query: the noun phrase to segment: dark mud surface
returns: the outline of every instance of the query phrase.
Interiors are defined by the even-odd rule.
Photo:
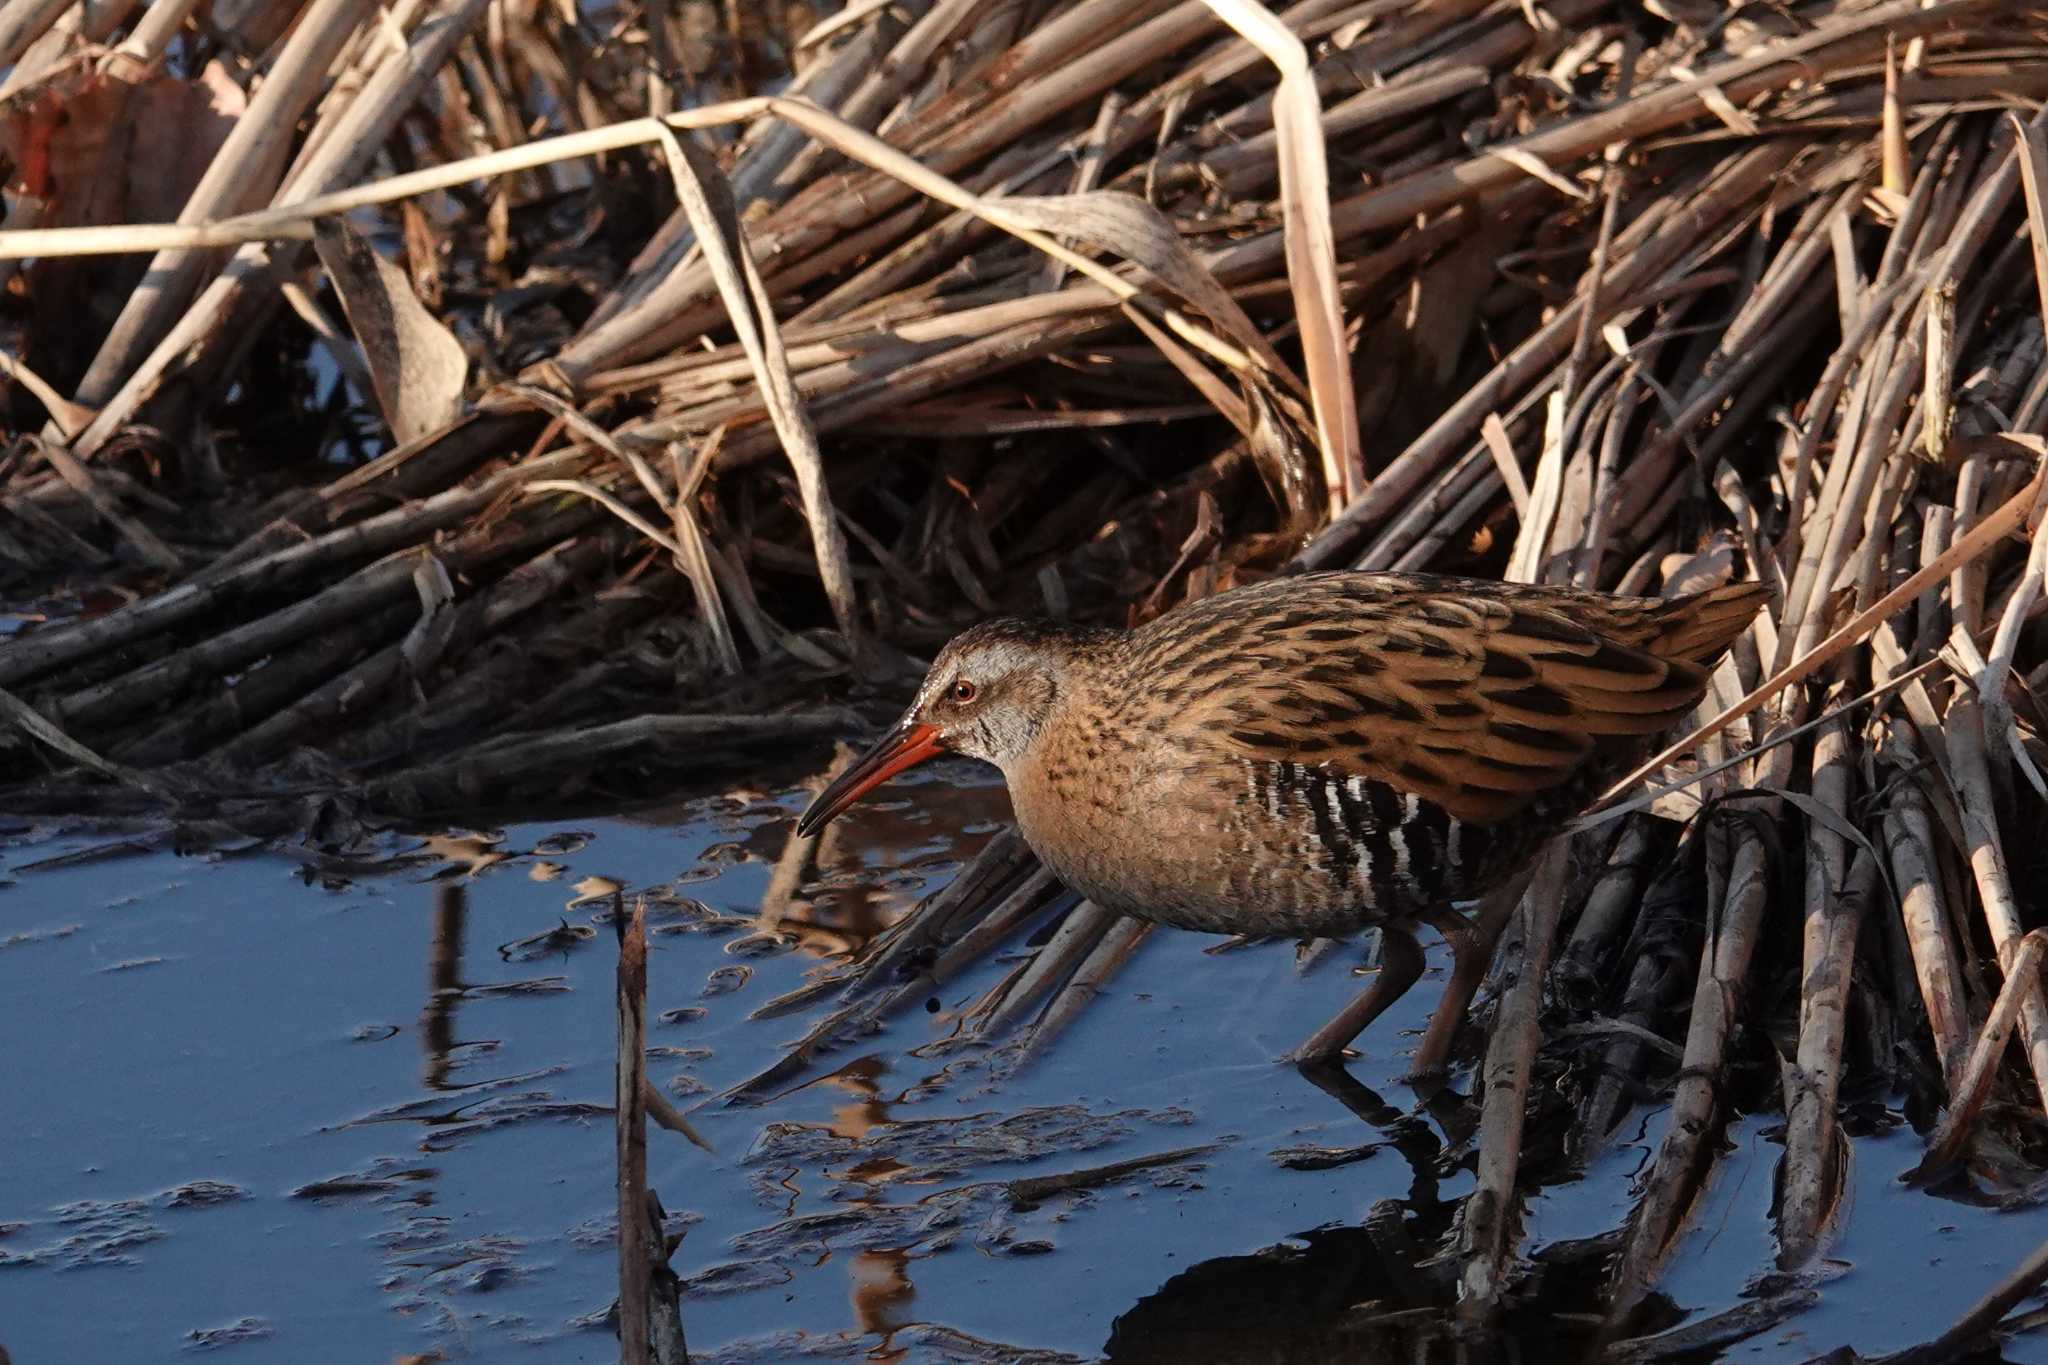
[[[997,1049],[945,1047],[962,1011],[1008,968],[994,960],[762,1107],[726,1108],[712,1097],[765,1067],[811,1016],[748,1021],[748,1012],[850,950],[951,875],[1005,814],[1001,794],[970,768],[940,768],[843,820],[834,855],[773,924],[757,914],[803,792],[725,794],[611,818],[512,824],[486,837],[391,840],[386,858],[317,867],[275,852],[137,853],[114,832],[9,820],[0,835],[0,1340],[16,1364],[127,1360],[386,1361],[408,1354],[542,1362],[616,1359],[602,1316],[613,1296],[612,937],[595,876],[650,896],[650,1075],[719,1149],[713,1157],[660,1130],[650,1136],[650,1179],[687,1235],[678,1256],[690,1343],[709,1360],[1432,1360],[1457,1358],[1416,1286],[1471,1177],[1470,1140],[1398,1079],[1435,992],[1418,988],[1367,1037],[1348,1092],[1328,1092],[1274,1061],[1354,990],[1347,954],[1303,976],[1285,943],[1213,955],[1214,939],[1159,933],[1048,1054],[1019,1071]],[[1727,1350],[1727,1359],[1794,1362],[1844,1344],[1869,1353],[1931,1337],[2048,1234],[2048,1214],[1972,1208],[1899,1186],[1921,1143],[1905,1128],[1856,1146],[1852,1216],[1812,1308]],[[1670,1320],[1705,1317],[1769,1291],[1773,1119],[1747,1118],[1666,1282]],[[1536,1195],[1529,1246],[1540,1259],[1619,1227],[1663,1120],[1652,1108],[1578,1181]],[[1517,1320],[1522,1359],[1566,1359],[1589,1299],[1529,1305]],[[1068,1190],[1017,1183],[1130,1162]],[[2048,1342],[2013,1345],[2009,1360],[2048,1361]],[[466,911],[436,893],[452,878],[467,886]]]

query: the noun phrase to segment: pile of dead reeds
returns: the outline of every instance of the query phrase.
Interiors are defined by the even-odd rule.
[[[250,3],[240,31],[183,6],[8,0],[0,12],[15,190],[0,257],[36,262],[21,280],[17,415],[41,424],[0,456],[0,588],[66,615],[0,644],[4,801],[250,814],[287,796],[417,810],[546,789],[600,764],[844,729],[841,714],[779,707],[833,676],[891,677],[967,618],[1002,608],[1122,618],[1288,566],[1452,569],[1655,593],[1751,572],[1778,598],[1714,682],[1696,787],[1656,798],[1661,813],[1695,814],[1674,856],[1669,826],[1633,813],[1589,828],[1538,866],[1487,1035],[1479,1191],[1458,1236],[1466,1312],[1496,1314],[1516,1266],[1516,1178],[1598,1148],[1642,1085],[1670,1090],[1675,1116],[1615,1265],[1615,1330],[1656,1282],[1737,1098],[1788,1114],[1779,1229],[1787,1268],[1811,1264],[1838,1205],[1845,1082],[1916,1091],[1947,1112],[1929,1158],[2041,1158],[2048,1012],[2033,984],[2047,867],[2042,749],[2044,489],[2048,8],[2002,0],[1623,6],[1592,0],[1305,0],[1274,16],[1227,0],[857,3],[781,47],[706,4],[582,21],[504,1]],[[844,992],[788,1065],[956,972],[1054,903],[1058,889],[1012,837],[814,998]],[[237,412],[322,346],[376,399],[400,444],[337,478],[238,501],[223,490],[279,462]],[[51,156],[128,111],[206,113],[159,213],[116,213]],[[1047,1040],[1144,936],[1083,906],[986,1007]],[[1584,1101],[1556,1151],[1523,1150],[1530,1080],[1557,1067]],[[109,319],[77,306],[76,252],[132,262]],[[676,71],[717,69],[733,97],[672,114]],[[399,243],[400,271],[336,225],[340,214]],[[83,616],[79,583],[129,600]],[[1546,1009],[1577,1021],[1544,1049]],[[2016,1028],[2026,1069],[1997,1066]]]

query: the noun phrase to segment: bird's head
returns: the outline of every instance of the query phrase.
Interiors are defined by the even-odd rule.
[[[949,642],[936,658],[904,716],[814,800],[798,822],[798,833],[810,835],[893,775],[941,753],[951,752],[984,759],[1010,775],[1048,721],[1077,658],[1090,642],[1115,633],[1014,618],[998,618],[970,628]]]

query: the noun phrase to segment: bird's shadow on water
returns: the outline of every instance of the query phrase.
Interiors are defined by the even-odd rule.
[[[1472,1133],[1466,1098],[1441,1081],[1416,1084],[1414,1110],[1403,1110],[1335,1063],[1296,1067],[1303,1083],[1333,1100],[1362,1124],[1359,1145],[1276,1151],[1282,1168],[1311,1171],[1388,1152],[1406,1161],[1411,1177],[1405,1197],[1379,1199],[1360,1223],[1330,1223],[1255,1252],[1207,1259],[1174,1276],[1116,1319],[1101,1355],[1113,1362],[1222,1362],[1260,1365],[1308,1361],[1472,1361],[1568,1359],[1591,1338],[1585,1323],[1551,1312],[1519,1315],[1500,1332],[1465,1330],[1456,1318],[1458,1261],[1441,1250],[1454,1235],[1460,1200],[1442,1189]],[[1566,1286],[1555,1276],[1545,1300]]]

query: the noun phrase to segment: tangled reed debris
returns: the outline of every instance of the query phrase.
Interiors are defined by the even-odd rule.
[[[1811,1268],[1840,1216],[1848,1094],[1902,1094],[1939,1128],[1928,1177],[2022,1186],[2048,1154],[2048,1009],[2037,980],[2045,808],[2043,434],[2048,428],[2048,10],[2007,0],[1749,5],[1302,0],[1273,14],[1227,0],[855,6],[804,35],[703,23],[698,3],[583,19],[503,1],[258,0],[229,33],[187,5],[0,3],[0,141],[16,190],[0,253],[16,285],[7,360],[16,436],[0,456],[0,591],[22,606],[0,653],[0,799],[15,808],[145,811],[279,832],[335,807],[410,814],[601,780],[663,742],[770,743],[847,725],[803,702],[849,678],[891,683],[967,618],[1000,609],[1128,619],[1257,575],[1330,565],[1488,573],[1655,593],[1750,573],[1777,597],[1724,669],[1678,759],[1698,766],[1652,808],[1587,824],[1531,881],[1485,1035],[1482,1186],[1454,1243],[1469,1318],[1497,1318],[1521,1274],[1516,1190],[1598,1152],[1643,1090],[1666,1095],[1671,1121],[1608,1271],[1616,1359],[1688,1348],[1635,1332],[1734,1113],[1783,1107],[1780,1267]],[[1066,898],[1011,834],[869,951],[779,1006],[833,1002],[752,1098],[1051,914],[1068,920],[974,1015],[1040,1050],[1145,940]],[[424,309],[377,309],[370,269],[343,318],[306,239],[341,212],[375,223]],[[453,401],[463,415],[380,451],[315,353],[385,397],[394,430]],[[460,391],[407,392],[405,357],[446,351],[455,334],[473,370]],[[1539,1084],[1582,1098],[1561,1135],[1524,1121]],[[1806,1301],[1795,1288],[1714,1330],[1756,1330]],[[2018,1289],[1957,1328],[1974,1341],[2027,1291]],[[181,146],[105,136],[177,122]]]

